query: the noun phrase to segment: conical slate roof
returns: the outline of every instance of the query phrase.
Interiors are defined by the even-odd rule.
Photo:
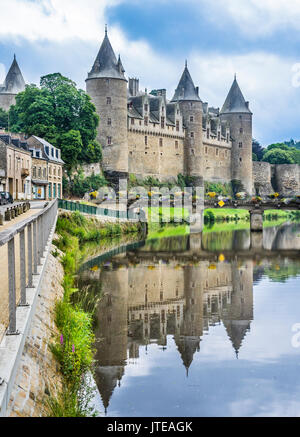
[[[187,66],[186,62],[185,67],[185,68],[182,75],[176,90],[173,99],[170,101],[172,102],[188,100],[189,101],[201,101],[201,100],[198,95],[198,93],[195,87]]]
[[[235,76],[233,83],[224,104],[221,111],[221,114],[230,113],[248,113],[252,114],[246,102],[238,84]]]
[[[117,60],[107,34],[107,28],[105,31],[105,36],[91,71],[88,75],[88,79],[93,78],[114,78],[119,79],[126,80],[124,74],[125,70],[124,69],[120,58]]]
[[[2,88],[0,88],[0,92],[3,93],[13,94],[17,94],[25,90],[25,82],[18,64],[16,60],[16,56],[14,54],[14,59],[12,64],[8,72],[6,77]]]

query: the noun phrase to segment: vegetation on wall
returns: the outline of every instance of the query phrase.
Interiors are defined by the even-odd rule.
[[[91,174],[91,176],[85,177],[82,171],[80,171],[72,177],[72,180],[65,178],[63,180],[63,186],[64,192],[66,196],[83,197],[86,192],[96,191],[100,188],[109,185],[104,176]]]
[[[36,85],[27,85],[25,90],[17,95],[16,104],[10,108],[10,127],[13,132],[23,132],[29,135],[35,135],[45,139],[62,150],[62,158],[66,164],[66,169],[70,171],[75,168],[78,163],[84,163],[99,162],[102,158],[101,146],[96,141],[97,127],[99,123],[99,117],[89,96],[82,90],[78,90],[74,82],[58,73],[42,76],[39,89]]]

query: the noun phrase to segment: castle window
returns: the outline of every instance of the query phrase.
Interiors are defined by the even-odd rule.
[[[175,149],[178,149],[178,141],[175,141]]]
[[[191,132],[190,135],[191,138],[194,138],[194,132]]]
[[[108,118],[107,123],[108,126],[111,126],[111,118]]]
[[[108,136],[107,139],[107,145],[111,145],[112,143],[112,137]]]
[[[164,108],[165,109],[163,105],[162,107],[162,112],[164,112]]]
[[[239,115],[239,119],[242,120],[242,115]]]
[[[107,97],[107,104],[110,105],[111,103],[111,97]]]
[[[218,141],[220,141],[220,132],[218,132]]]
[[[194,117],[192,116],[190,116],[190,122],[194,122]]]
[[[225,157],[227,157],[228,152],[229,151],[225,150]]]
[[[161,117],[161,128],[163,129],[165,126],[165,117]]]
[[[146,135],[145,137],[145,145],[149,144],[148,143],[148,139]]]
[[[193,106],[193,102],[191,102],[190,104],[191,108]]]
[[[179,131],[179,126],[180,128],[179,124],[179,120],[177,120],[176,123],[176,131]]]
[[[134,125],[135,120],[133,119],[135,118],[131,118],[131,125]]]
[[[216,148],[216,153],[217,157],[219,154],[219,150],[220,149]]]
[[[206,146],[205,148],[205,154],[209,153],[208,152],[208,148]]]
[[[141,121],[140,119],[139,124],[141,127]]]
[[[229,143],[229,134],[227,132],[226,139],[227,143]]]
[[[240,162],[242,162],[242,158],[239,158]]]
[[[207,137],[209,140],[210,135],[210,131],[208,127],[207,132]]]
[[[162,147],[163,145],[163,140],[161,137],[159,140],[159,146]]]
[[[242,142],[239,142],[239,148],[242,148],[243,144]]]
[[[191,154],[194,155],[194,149],[191,149]]]
[[[145,117],[144,120],[144,125],[147,126],[148,126],[148,117]]]
[[[145,104],[144,107],[145,112],[148,112],[148,104]]]
[[[240,132],[242,135],[243,131],[243,128],[240,128]]]

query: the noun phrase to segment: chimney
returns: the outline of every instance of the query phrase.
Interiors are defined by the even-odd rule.
[[[129,91],[131,96],[136,97],[139,92],[139,79],[135,78],[129,78]]]

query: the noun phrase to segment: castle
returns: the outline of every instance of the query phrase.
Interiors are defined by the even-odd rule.
[[[139,179],[152,176],[162,181],[176,181],[179,174],[193,176],[197,186],[202,185],[204,181],[225,183],[234,180],[241,181],[246,191],[251,194],[266,195],[278,191],[287,197],[300,193],[300,166],[296,164],[272,165],[266,162],[252,162],[252,113],[242,93],[235,77],[222,109],[210,107],[199,98],[199,89],[194,84],[186,63],[183,73],[171,101],[167,100],[165,88],[149,92],[139,90],[139,79],[133,78],[126,79],[120,55],[117,60],[105,29],[105,36],[93,66],[86,80],[86,90],[95,105],[100,121],[97,138],[103,149],[103,159],[102,166],[108,180],[115,181],[133,174]],[[16,95],[25,89],[25,82],[15,56],[3,85],[0,85],[0,108],[7,110],[14,104]],[[94,171],[99,172],[101,166],[94,164],[83,169],[87,175]]]
[[[117,178],[133,173],[139,178],[152,176],[162,181],[176,180],[179,173],[192,176],[201,184],[204,180],[225,183],[234,179],[242,181],[246,191],[251,193],[253,189],[252,158],[252,114],[235,78],[222,109],[210,107],[200,99],[198,88],[194,84],[186,63],[183,73],[171,101],[167,100],[165,89],[154,90],[149,93],[140,91],[138,78],[130,78],[127,82],[120,56],[117,60],[105,29],[104,39],[94,64],[86,80],[86,89],[97,109],[100,119],[98,138],[103,148],[103,168],[108,177]]]

